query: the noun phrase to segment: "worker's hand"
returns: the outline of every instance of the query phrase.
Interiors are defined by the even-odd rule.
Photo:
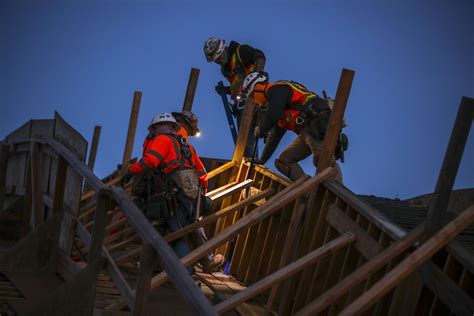
[[[216,92],[220,95],[226,94],[230,94],[230,88],[229,86],[217,85],[215,87]]]
[[[254,137],[258,139],[259,138],[263,138],[265,135],[261,130],[259,126],[256,126],[254,130]]]
[[[121,178],[120,182],[121,186],[123,186],[129,182],[133,176],[133,174],[127,169],[121,173]]]

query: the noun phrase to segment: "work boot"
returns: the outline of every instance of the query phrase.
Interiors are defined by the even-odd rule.
[[[203,272],[206,273],[210,273],[214,271],[219,267],[224,264],[225,260],[224,256],[220,254],[216,254],[215,256],[214,254],[212,261],[208,260],[203,264]]]

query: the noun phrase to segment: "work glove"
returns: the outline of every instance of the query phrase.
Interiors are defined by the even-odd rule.
[[[215,91],[220,95],[226,94],[230,94],[230,87],[228,86],[216,85],[215,87]]]
[[[131,179],[133,176],[133,174],[127,169],[126,171],[122,172],[121,176],[120,185],[123,186],[127,184]]]
[[[259,126],[256,126],[254,130],[254,136],[256,139],[265,137],[265,133],[263,133]]]

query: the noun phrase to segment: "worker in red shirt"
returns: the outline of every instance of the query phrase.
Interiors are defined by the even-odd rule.
[[[312,154],[314,167],[316,167],[321,154],[324,137],[328,126],[331,109],[330,103],[302,85],[293,81],[283,81],[269,82],[267,74],[254,72],[246,77],[243,84],[243,93],[248,97],[252,97],[256,104],[267,107],[263,118],[255,129],[254,136],[259,137],[266,137],[266,144],[257,163],[264,164],[272,155],[286,131],[291,130],[299,136],[285,149],[275,161],[275,165],[278,170],[289,178],[294,181],[306,174],[298,163]],[[337,171],[336,180],[342,182],[342,174],[333,156],[332,164]]]
[[[129,167],[128,171],[123,178],[123,182],[127,182],[134,175],[149,173],[161,174],[164,181],[161,185],[160,192],[148,189],[148,195],[143,208],[146,216],[162,235],[176,231],[194,222],[195,218],[195,207],[200,186],[205,191],[207,187],[207,173],[195,150],[187,141],[185,137],[176,134],[177,124],[173,116],[169,113],[162,113],[154,117],[149,127],[149,133],[144,142],[143,149],[143,158]],[[188,254],[190,249],[186,239],[179,239],[173,242],[172,247],[180,258]],[[187,268],[191,272],[193,268]]]
[[[179,125],[176,134],[180,135],[184,137],[188,140],[188,136],[199,136],[200,132],[198,125],[198,118],[193,112],[189,111],[184,111],[180,112],[172,112],[173,117],[174,117]],[[209,273],[216,269],[224,263],[225,259],[221,254],[215,254],[210,253],[209,255],[205,257],[200,260],[204,272]],[[189,235],[190,241],[194,249],[208,241],[208,239],[203,228],[201,227],[194,232]],[[204,195],[201,201],[205,201]],[[203,191],[203,194],[207,193]]]

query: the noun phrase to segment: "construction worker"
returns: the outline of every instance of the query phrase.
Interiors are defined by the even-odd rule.
[[[187,141],[185,137],[176,135],[177,123],[174,117],[169,113],[161,113],[153,118],[149,127],[149,133],[144,141],[143,150],[143,158],[129,167],[121,182],[128,182],[132,176],[151,172],[161,176],[160,192],[148,190],[148,196],[144,206],[145,215],[162,235],[174,232],[194,222],[195,218],[195,207],[200,185],[205,191],[207,187],[207,173],[195,150]],[[180,259],[191,251],[186,240],[182,238],[173,242],[172,246]],[[187,268],[190,273],[192,268]]]
[[[243,93],[248,97],[252,97],[256,104],[262,106],[266,105],[266,111],[254,132],[255,137],[266,137],[266,143],[261,155],[255,162],[261,164],[265,164],[274,152],[286,130],[291,130],[299,136],[285,149],[275,161],[275,165],[278,170],[289,178],[294,181],[306,174],[298,163],[312,154],[314,167],[316,167],[321,154],[323,140],[328,126],[331,109],[327,101],[300,84],[292,81],[279,81],[272,83],[268,81],[268,74],[254,72],[245,78],[243,84]],[[338,165],[333,158],[332,163],[337,172],[336,179],[342,183],[342,175]]]
[[[189,111],[184,111],[180,112],[172,112],[173,116],[179,125],[178,128],[177,135],[180,135],[185,137],[187,141],[189,136],[199,136],[200,132],[198,125],[198,118],[193,112]],[[203,271],[207,273],[212,271],[220,266],[224,263],[225,259],[221,254],[214,254],[210,253],[207,257],[201,259],[200,262],[203,268]],[[195,231],[189,234],[189,238],[193,248],[197,248],[209,240],[208,239],[203,228],[201,227]],[[202,192],[203,196],[202,201],[208,199],[203,195],[207,192]]]
[[[236,118],[237,122],[237,128],[240,128],[242,115],[245,104],[245,100],[239,98],[238,96],[242,89],[242,83],[247,75],[255,71],[256,62],[260,59],[265,59],[264,53],[260,50],[244,44],[240,44],[234,41],[230,42],[229,46],[225,46],[225,40],[217,38],[209,38],[204,45],[204,53],[208,62],[214,62],[221,65],[221,73],[229,82],[231,86],[216,85],[215,90],[221,95],[226,94],[230,94],[234,102],[231,108],[232,112]],[[252,134],[248,139],[244,155],[248,158],[252,153],[255,141]]]
[[[231,86],[224,87],[216,86],[216,90],[219,94],[223,93],[230,94],[234,100],[237,95],[241,90],[243,81],[247,75],[255,71],[255,65],[258,59],[265,59],[264,53],[260,50],[244,44],[241,45],[237,42],[231,41],[229,46],[225,46],[225,40],[217,38],[209,38],[204,45],[204,53],[208,62],[214,62],[221,65],[221,73],[229,82]]]

